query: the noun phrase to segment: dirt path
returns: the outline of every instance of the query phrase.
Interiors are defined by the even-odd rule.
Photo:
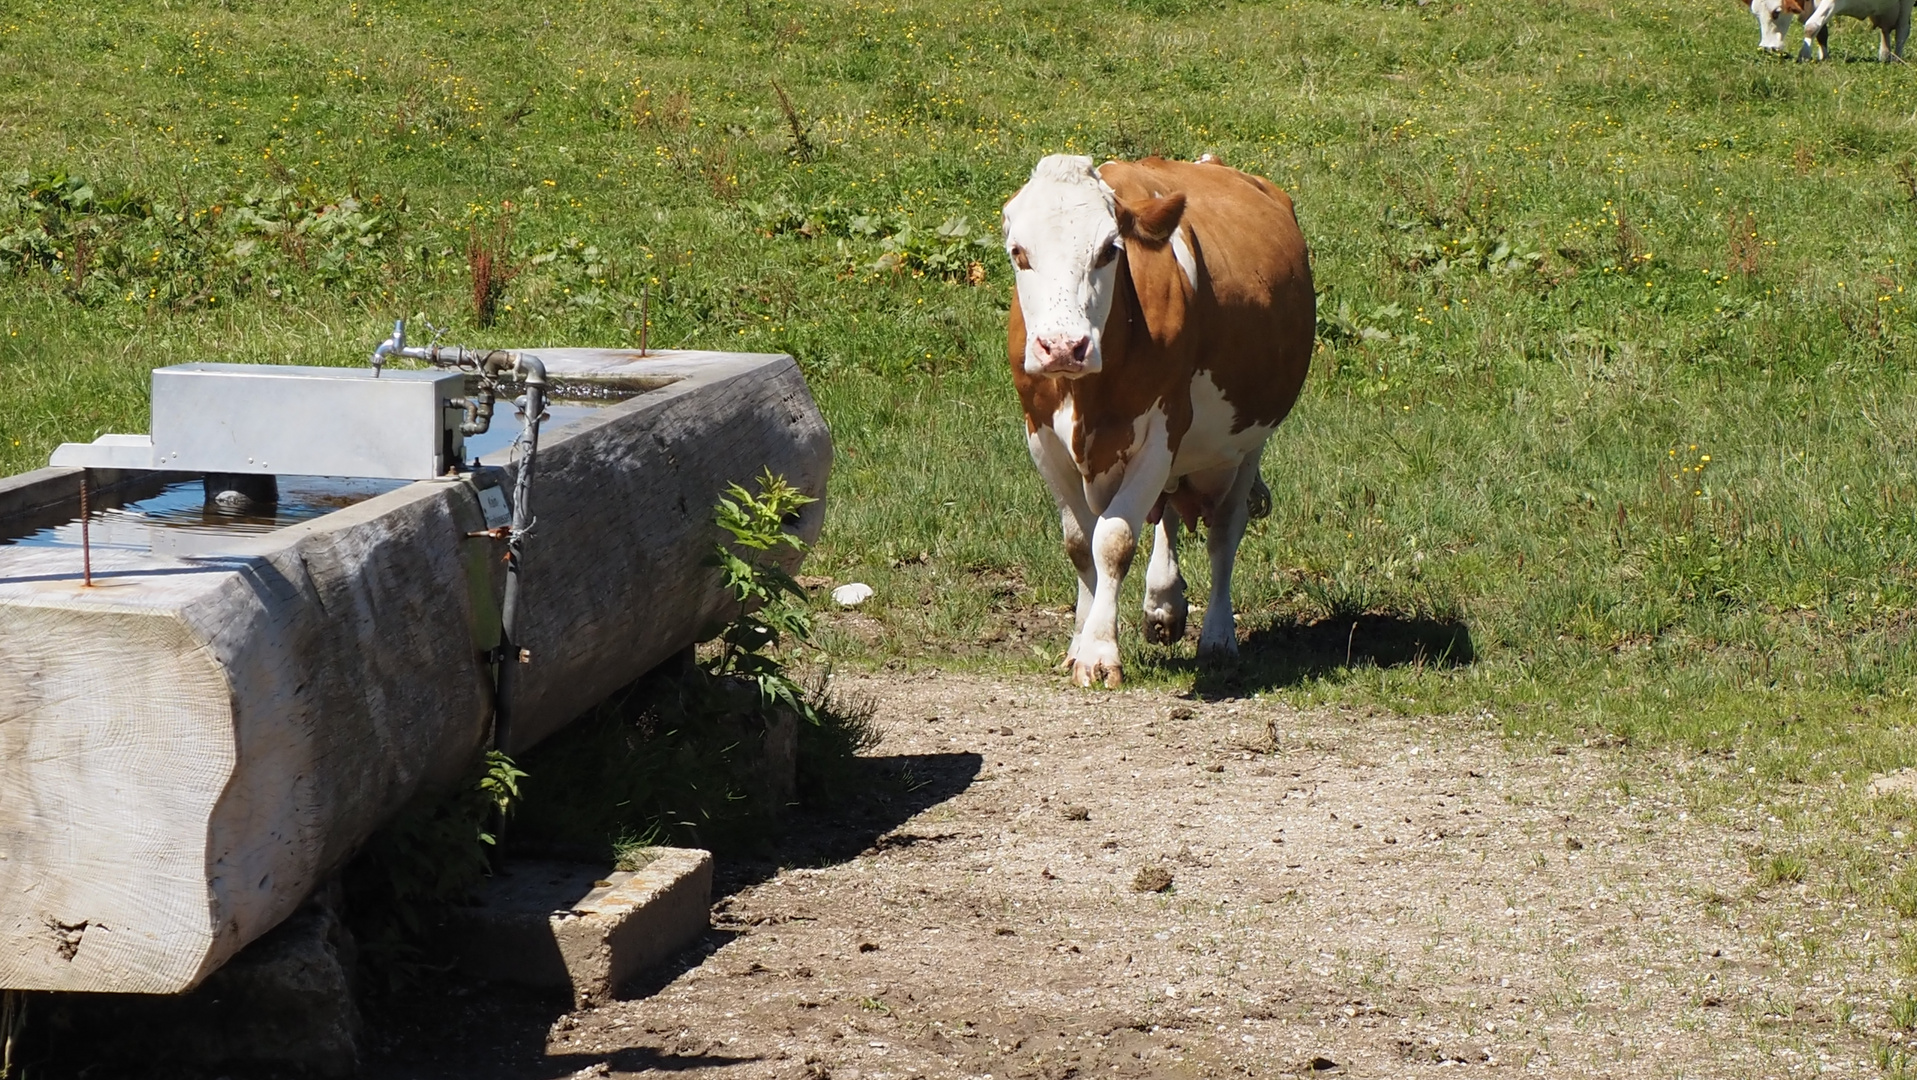
[[[1689,813],[1678,773],[1698,764],[1634,750],[1508,745],[1490,723],[1298,712],[1258,702],[1200,703],[1152,692],[1084,693],[1044,680],[889,674],[844,682],[876,700],[887,738],[866,823],[819,823],[815,849],[780,854],[810,868],[730,867],[707,948],[623,1002],[557,1019],[526,1046],[524,1076],[623,1076],[686,1071],[722,1078],[1139,1077],[1323,1074],[1400,1076],[1443,1067],[1533,1071],[1544,1076],[1880,1076],[1873,1045],[1887,1036],[1896,928],[1796,883],[1762,887],[1749,868],[1769,826],[1762,810]]]

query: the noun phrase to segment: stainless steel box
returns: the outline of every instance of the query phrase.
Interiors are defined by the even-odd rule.
[[[368,369],[199,363],[159,368],[152,372],[152,418],[153,468],[189,471],[421,479],[440,475],[464,453],[459,428],[464,413],[447,402],[464,395],[464,376],[458,372],[388,370],[376,378]]]

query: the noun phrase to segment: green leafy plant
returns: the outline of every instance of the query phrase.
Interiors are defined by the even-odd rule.
[[[1405,249],[1401,257],[1405,268],[1438,279],[1455,270],[1481,271],[1497,274],[1505,274],[1536,270],[1542,263],[1542,253],[1528,249],[1509,235],[1481,233],[1474,225],[1422,238]]]
[[[384,255],[378,250],[396,229],[391,207],[378,195],[326,197],[312,188],[279,183],[215,195],[203,204],[185,196],[167,203],[136,191],[117,191],[80,176],[58,171],[41,174],[22,172],[0,178],[0,274],[25,275],[41,271],[59,280],[68,298],[88,304],[158,304],[183,310],[244,294],[282,300],[295,290],[341,285],[380,268]]]
[[[977,282],[983,280],[983,255],[997,250],[997,242],[990,233],[975,233],[968,218],[956,215],[948,218],[935,229],[927,229],[906,223],[881,241],[884,252],[873,266],[874,270],[904,272]]]
[[[759,478],[756,494],[736,484],[729,486],[716,505],[716,522],[732,539],[717,546],[707,563],[720,569],[725,586],[738,605],[736,617],[717,632],[718,651],[705,662],[705,672],[717,679],[739,680],[756,688],[759,706],[762,711],[788,710],[815,726],[820,719],[803,686],[786,672],[784,662],[771,651],[788,639],[801,644],[811,641],[812,625],[803,588],[770,557],[780,549],[804,551],[804,541],[786,530],[786,522],[814,500],[768,470]]]

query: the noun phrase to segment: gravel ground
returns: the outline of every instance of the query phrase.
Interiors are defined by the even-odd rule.
[[[1532,1071],[1539,1076],[1877,1076],[1891,995],[1910,992],[1896,974],[1897,928],[1882,914],[1793,882],[1763,884],[1751,870],[1776,824],[1761,809],[1690,810],[1699,762],[1636,749],[1512,744],[1489,718],[1418,718],[1285,708],[1260,701],[1198,702],[1154,691],[1084,692],[1051,680],[884,672],[841,684],[876,701],[887,741],[871,763],[872,795],[830,817],[801,820],[773,861],[723,865],[707,942],[619,1002],[571,1014],[562,1003],[484,991],[446,998],[434,1008],[452,1037],[395,1039],[377,1076],[647,1076],[688,1071],[719,1078],[1101,1077],[1402,1076],[1446,1068]]]

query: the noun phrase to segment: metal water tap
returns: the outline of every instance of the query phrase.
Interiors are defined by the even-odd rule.
[[[396,319],[392,336],[375,348],[369,362],[374,370],[375,379],[381,374],[386,358],[390,355],[403,355],[406,347],[405,332],[405,318]]]

